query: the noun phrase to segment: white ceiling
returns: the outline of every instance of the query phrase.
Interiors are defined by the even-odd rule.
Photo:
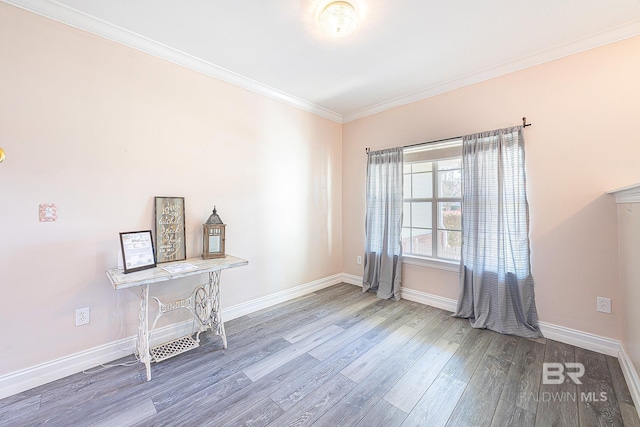
[[[349,121],[393,107],[601,45],[640,34],[640,0],[351,0],[361,19],[354,33],[343,39],[328,38],[319,31],[316,21],[317,12],[331,0],[1,0],[92,32],[294,105],[339,122]]]

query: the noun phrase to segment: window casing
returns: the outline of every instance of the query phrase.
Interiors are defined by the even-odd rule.
[[[404,161],[403,220],[402,239],[404,255],[448,261],[460,261],[462,213],[462,177],[461,140],[457,139],[435,144],[431,144],[405,150]]]

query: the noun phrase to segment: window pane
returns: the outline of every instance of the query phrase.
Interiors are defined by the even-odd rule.
[[[410,174],[405,174],[403,178],[403,198],[410,198],[412,197],[411,192],[411,179],[412,175]]]
[[[413,163],[412,166],[412,171],[413,173],[420,172],[428,172],[432,171],[432,162],[421,162],[419,163]]]
[[[462,217],[461,202],[438,202],[438,229],[458,230],[457,231],[461,230],[461,223]]]
[[[411,253],[411,229],[409,228],[403,228],[402,230],[401,237],[403,253]]]
[[[457,158],[457,159],[446,160],[442,161],[438,161],[438,169],[441,170],[457,169],[461,169],[461,158]]]
[[[428,256],[432,256],[432,230],[419,229],[411,229],[412,234],[411,239],[412,253],[417,255]]]
[[[432,175],[431,171],[426,173],[421,173],[413,174],[412,177],[413,192],[412,195],[413,198],[432,198]]]
[[[443,258],[456,260],[460,260],[461,240],[461,232],[457,231],[439,230],[437,235],[438,243],[438,257]]]
[[[450,170],[438,171],[438,197],[461,197],[461,170],[459,169]]]
[[[432,202],[412,202],[411,205],[411,215],[412,227],[428,228],[432,227]]]
[[[411,211],[410,209],[411,203],[407,202],[403,203],[403,227],[410,227],[411,225]]]
[[[408,157],[405,151],[404,178],[404,193],[402,241],[404,254],[433,257],[451,260],[459,260],[461,248],[462,196],[462,158],[454,157],[456,153],[447,151],[440,153],[445,160],[438,160],[438,156],[425,157],[417,156],[412,152]],[[454,200],[445,202],[441,199]]]

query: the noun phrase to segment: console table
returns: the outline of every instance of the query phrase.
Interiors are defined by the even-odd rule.
[[[109,279],[116,290],[134,287],[140,287],[140,308],[136,349],[141,362],[145,364],[147,381],[151,380],[150,363],[161,361],[199,346],[199,337],[201,333],[209,329],[222,338],[223,348],[227,348],[227,341],[220,309],[220,276],[222,270],[247,265],[249,261],[228,255],[224,258],[210,259],[192,258],[182,261],[166,263],[154,268],[126,274],[120,269],[111,269],[106,272]],[[159,318],[164,314],[179,309],[185,309],[191,312],[199,325],[198,330],[191,334],[157,346],[150,348],[149,343],[150,333],[154,328]],[[169,303],[164,303],[155,297],[150,297],[157,303],[158,313],[150,329],[149,324],[149,286],[157,283],[197,275],[208,273],[208,282],[195,287],[189,297]]]

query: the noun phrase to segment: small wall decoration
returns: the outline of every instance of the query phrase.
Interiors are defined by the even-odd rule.
[[[185,218],[184,197],[155,197],[155,229],[157,256],[157,263],[185,260],[186,256],[185,229]]]
[[[123,260],[124,272],[125,274],[145,269],[152,268],[156,266],[152,236],[150,230],[144,230],[146,231],[126,232],[120,232],[120,238]]]
[[[57,217],[57,204],[39,204],[39,222],[52,222],[56,221]]]

